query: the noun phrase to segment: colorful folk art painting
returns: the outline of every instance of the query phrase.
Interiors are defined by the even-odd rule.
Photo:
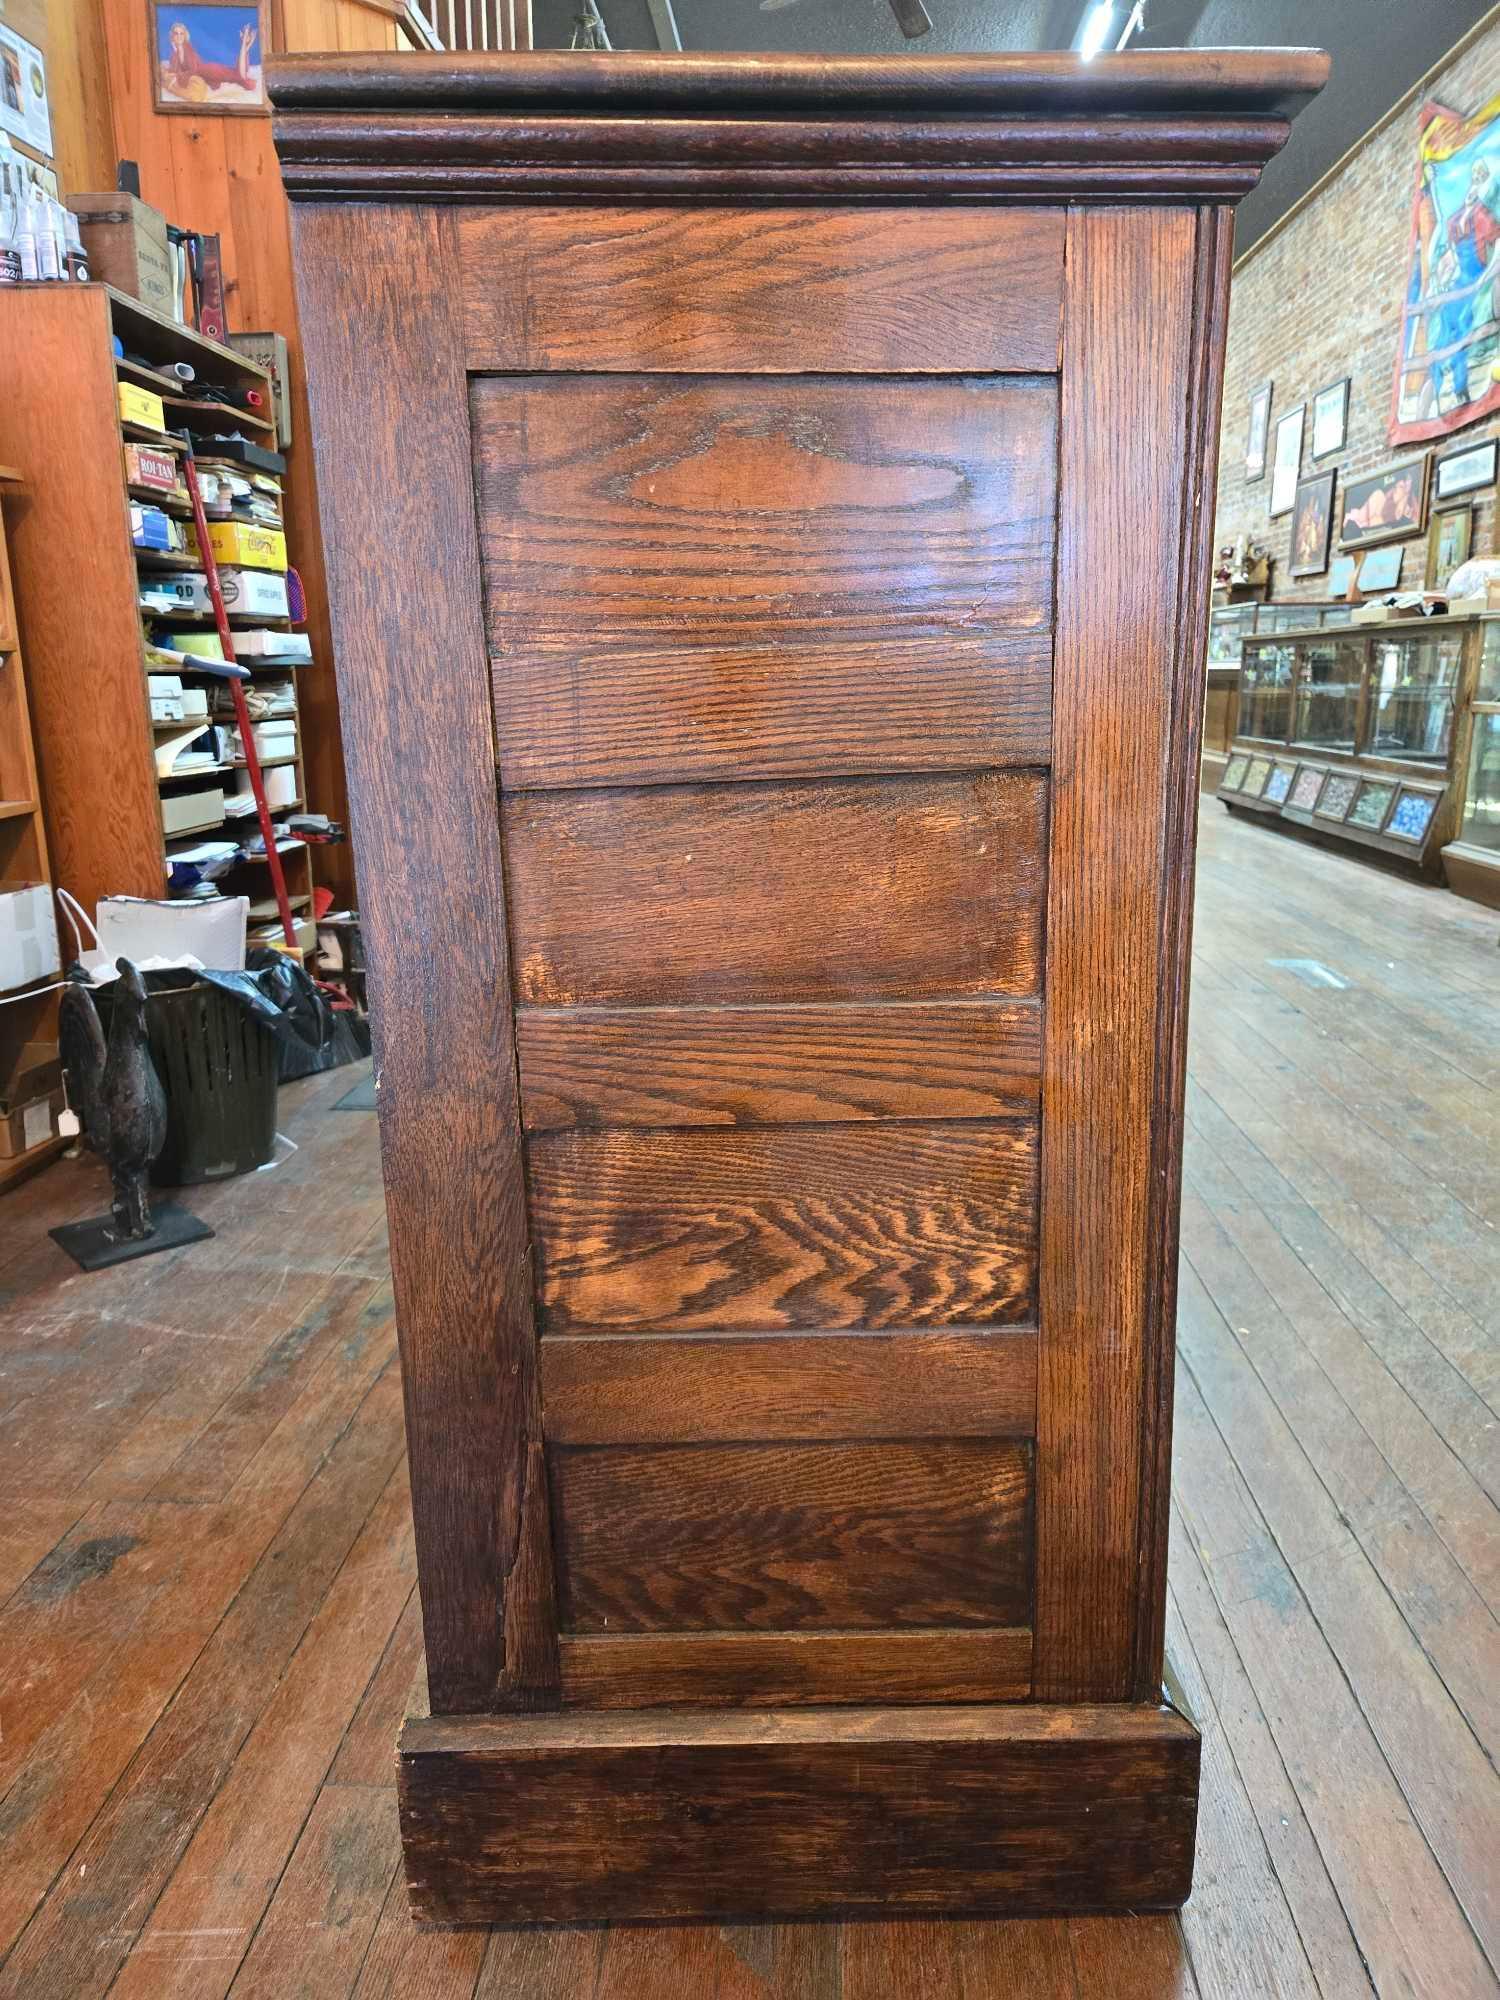
[[[1408,280],[1400,331],[1389,436],[1393,444],[1439,437],[1473,422],[1500,404],[1500,327],[1496,315],[1497,250],[1500,246],[1500,95],[1468,117],[1430,101],[1420,115]]]

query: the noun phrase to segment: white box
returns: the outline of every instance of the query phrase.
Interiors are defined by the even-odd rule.
[[[51,887],[45,883],[17,885],[0,889],[0,990],[25,987],[56,977],[61,969],[56,920]]]
[[[181,721],[184,717],[183,689],[180,677],[162,674],[147,675],[151,720],[160,722]]]
[[[285,617],[290,615],[285,574],[280,572],[225,568],[219,571],[220,586],[227,612],[265,617]],[[194,574],[188,579],[193,587],[194,609],[205,612],[213,609],[204,577]]]
[[[294,661],[311,662],[311,642],[309,634],[264,630],[246,630],[235,634],[234,642],[237,659],[248,662],[264,657]]]

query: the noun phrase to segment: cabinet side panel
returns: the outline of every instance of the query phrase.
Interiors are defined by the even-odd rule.
[[[426,207],[307,205],[294,211],[302,315],[356,840],[380,1090],[379,1103],[432,1710],[463,1712],[545,1705],[556,1698],[557,1656],[540,1428],[499,830],[451,212]]]
[[[1183,612],[1192,570],[1180,521],[1202,463],[1195,380],[1204,337],[1198,296],[1199,216],[1194,210],[1073,210],[1067,236],[1060,444],[1059,528],[1042,1103],[1035,1694],[1039,1700],[1121,1700],[1131,1691],[1143,1601],[1164,1586],[1160,1569],[1145,1566],[1143,1475],[1166,1476],[1157,1448],[1161,1371],[1170,1365],[1169,1293],[1161,1283],[1163,1235],[1175,1236],[1177,1126],[1160,1046],[1175,1042],[1186,935],[1179,919],[1191,857],[1189,820],[1176,803],[1176,769],[1202,697],[1195,614]]]

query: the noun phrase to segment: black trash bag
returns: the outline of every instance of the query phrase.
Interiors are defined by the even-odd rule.
[[[368,1057],[371,1045],[368,1023],[348,1010],[335,1010],[301,964],[284,954],[266,947],[248,950],[246,974],[203,974],[214,980],[243,979],[255,988],[261,1000],[274,1009],[278,1018],[279,1078],[282,1083],[329,1070]]]

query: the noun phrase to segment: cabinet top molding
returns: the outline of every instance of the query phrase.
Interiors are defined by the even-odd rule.
[[[1329,56],[1312,49],[1127,51],[1085,63],[1070,53],[1030,53],[937,57],[652,53],[367,54],[273,58],[266,69],[283,177],[292,199],[601,200],[696,201],[1239,200],[1285,140],[1292,116],[1327,81]]]

